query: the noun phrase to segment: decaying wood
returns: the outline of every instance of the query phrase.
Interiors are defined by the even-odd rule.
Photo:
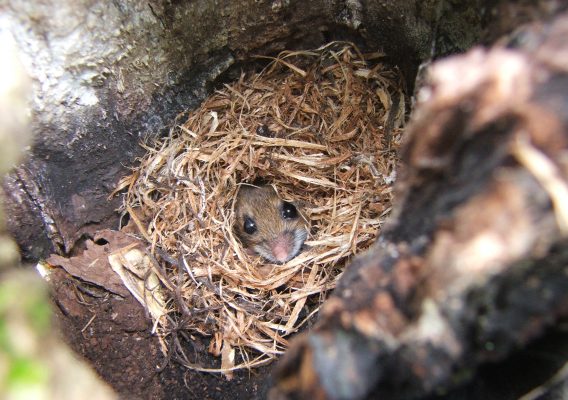
[[[278,368],[272,398],[362,399],[367,398],[416,398],[449,388],[483,361],[502,359],[516,347],[527,343],[568,312],[568,252],[567,248],[568,166],[567,151],[568,141],[568,18],[566,14],[544,28],[537,28],[521,33],[523,48],[497,47],[487,50],[479,48],[435,64],[430,71],[430,84],[420,92],[420,102],[409,130],[398,184],[398,205],[391,225],[374,247],[347,268],[333,296],[325,303],[317,328],[297,341]]]

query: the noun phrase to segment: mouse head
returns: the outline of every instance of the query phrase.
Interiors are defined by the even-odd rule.
[[[239,190],[235,205],[235,221],[234,230],[244,247],[260,255],[269,261],[275,263],[284,263],[298,255],[307,236],[307,229],[306,222],[295,204],[280,199],[273,187],[269,186],[262,186],[258,187],[242,185]]]

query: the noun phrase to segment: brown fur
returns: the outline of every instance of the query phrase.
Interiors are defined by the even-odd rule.
[[[235,221],[234,230],[244,247],[259,254],[269,261],[276,263],[286,262],[297,255],[300,251],[307,234],[307,225],[298,206],[294,204],[298,212],[298,219],[283,219],[281,212],[283,202],[271,186],[263,186],[257,187],[246,185],[242,185],[239,190],[235,206]],[[273,251],[278,244],[290,249],[289,256],[286,260],[278,260]],[[246,216],[254,220],[257,228],[256,233],[249,235],[244,230],[244,222]]]

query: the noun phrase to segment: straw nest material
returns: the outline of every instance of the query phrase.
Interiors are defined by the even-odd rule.
[[[349,259],[373,243],[391,207],[391,190],[405,108],[399,75],[380,63],[381,53],[361,54],[353,44],[334,42],[316,50],[283,52],[260,73],[242,74],[239,80],[215,92],[180,125],[179,118],[168,136],[145,146],[147,153],[134,173],[122,180],[121,187],[128,187],[123,207],[137,223],[142,235],[150,244],[148,252],[158,261],[155,265],[168,302],[168,313],[156,321],[157,330],[169,351],[175,350],[189,368],[212,371],[189,361],[180,348],[174,349],[173,331],[210,336],[209,352],[221,357],[221,366],[215,370],[230,375],[230,371],[257,366],[270,361],[286,349],[288,337],[313,317]],[[311,222],[305,251],[284,265],[273,265],[245,252],[232,230],[234,199],[240,183],[252,183],[260,180],[274,186],[282,198],[300,204],[303,215]]]

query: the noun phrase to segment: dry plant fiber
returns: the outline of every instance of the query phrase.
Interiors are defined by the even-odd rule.
[[[234,369],[254,367],[269,362],[286,349],[288,337],[313,317],[350,258],[373,243],[391,207],[391,188],[405,113],[405,100],[398,73],[380,63],[382,53],[362,54],[352,43],[334,42],[315,50],[282,52],[262,72],[242,74],[239,80],[215,92],[181,124],[179,116],[168,137],[144,145],[147,151],[138,168],[121,182],[121,188],[128,188],[123,205],[149,244],[149,252],[156,258],[155,268],[169,300],[169,313],[156,322],[158,333],[186,366],[200,370],[224,372],[229,378]],[[304,252],[284,265],[270,264],[244,250],[232,232],[234,200],[240,184],[260,181],[272,185],[284,200],[296,202],[311,226]],[[207,368],[192,362],[172,337],[174,331],[210,336],[209,352],[221,357],[221,365]]]

